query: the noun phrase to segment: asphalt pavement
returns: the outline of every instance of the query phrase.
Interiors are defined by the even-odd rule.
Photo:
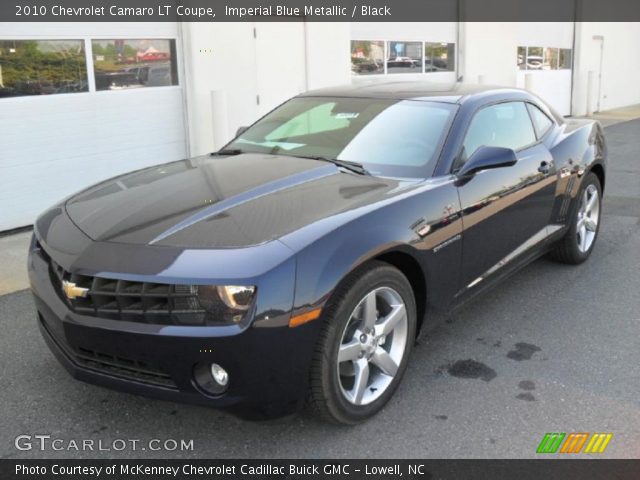
[[[575,268],[540,259],[484,296],[463,308],[416,347],[402,384],[386,410],[366,423],[355,427],[338,427],[325,424],[304,413],[275,421],[247,422],[220,411],[144,398],[84,384],[72,379],[49,352],[38,332],[33,304],[27,290],[0,297],[0,458],[197,458],[461,458],[535,458],[535,450],[546,432],[611,432],[614,436],[602,458],[640,458],[640,119],[607,127],[610,160],[600,235],[591,260]],[[152,439],[194,440],[192,451],[113,450],[114,439],[136,439],[141,449]],[[17,450],[14,445],[17,435],[51,435],[64,450]],[[86,439],[111,450],[75,450],[72,444]]]

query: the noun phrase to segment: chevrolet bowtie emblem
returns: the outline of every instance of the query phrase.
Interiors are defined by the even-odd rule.
[[[62,283],[62,288],[66,296],[70,300],[80,297],[86,297],[90,289],[76,286],[76,284],[65,280]]]

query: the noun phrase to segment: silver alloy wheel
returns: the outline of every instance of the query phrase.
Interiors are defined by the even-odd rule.
[[[384,393],[392,382],[399,368],[406,350],[408,327],[408,319],[405,305],[399,293],[388,287],[381,287],[370,292],[358,303],[344,329],[338,353],[337,367],[341,392],[346,400],[355,405],[365,405],[374,401]]]
[[[577,224],[577,242],[578,248],[581,253],[586,253],[591,247],[595,238],[599,220],[600,206],[598,190],[595,185],[591,184],[584,190],[582,197],[578,213]]]

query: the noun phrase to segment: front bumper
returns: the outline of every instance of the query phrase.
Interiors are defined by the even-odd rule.
[[[84,316],[70,310],[52,284],[48,262],[40,250],[32,248],[29,259],[29,274],[38,314],[39,327],[50,349],[73,377],[86,382],[136,394],[173,401],[191,403],[215,407],[233,407],[238,413],[274,416],[290,413],[301,404],[306,390],[308,369],[318,328],[317,322],[291,329],[279,322],[249,322],[245,328],[152,325]],[[194,381],[194,368],[199,362],[218,363],[229,373],[229,389],[223,394],[215,397],[202,390]]]

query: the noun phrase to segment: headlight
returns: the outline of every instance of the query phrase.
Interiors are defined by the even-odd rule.
[[[256,290],[256,286],[198,286],[198,291],[197,295],[200,305],[211,314],[213,320],[225,323],[237,323],[241,321],[253,303]]]
[[[255,286],[217,286],[216,289],[221,300],[230,308],[236,310],[247,311],[250,305],[255,291]]]

